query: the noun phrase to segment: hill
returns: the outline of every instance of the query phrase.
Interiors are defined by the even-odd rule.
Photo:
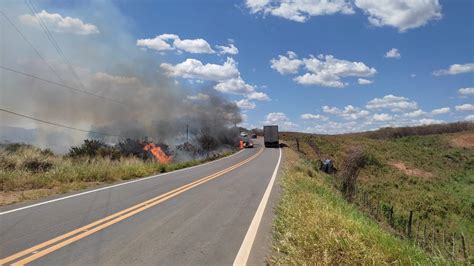
[[[445,125],[407,128],[392,128],[371,132],[330,136],[287,132],[281,133],[281,140],[307,164],[311,165],[311,169],[306,172],[316,177],[321,176],[319,182],[326,186],[330,184],[339,194],[338,198],[343,198],[342,187],[344,180],[344,170],[353,150],[362,150],[366,159],[365,166],[360,168],[352,201],[352,206],[390,233],[423,249],[432,257],[441,257],[448,260],[461,261],[469,260],[469,251],[474,249],[474,196],[474,129],[472,124],[463,123]],[[338,172],[334,175],[328,175],[318,171],[319,161],[325,159],[332,159]]]

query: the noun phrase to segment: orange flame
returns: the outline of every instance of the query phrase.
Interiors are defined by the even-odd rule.
[[[160,147],[152,143],[149,143],[144,146],[144,150],[146,151],[150,151],[158,162],[165,164],[170,163],[172,160],[172,156],[169,156],[164,153]]]

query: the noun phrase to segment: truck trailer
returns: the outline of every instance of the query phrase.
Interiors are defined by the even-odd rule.
[[[263,127],[264,137],[264,143],[265,147],[279,147],[278,127],[277,125],[269,125]]]

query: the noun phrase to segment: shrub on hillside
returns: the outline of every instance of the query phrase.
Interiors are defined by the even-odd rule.
[[[383,128],[373,132],[367,133],[370,138],[379,139],[394,139],[408,136],[412,136],[419,135],[417,136],[437,134],[452,133],[470,130],[474,130],[474,123],[466,122],[456,122],[456,123],[429,125],[410,127],[387,128]]]
[[[360,147],[356,147],[349,151],[349,152],[343,163],[341,175],[342,180],[341,185],[341,190],[345,198],[351,203],[355,195],[356,189],[356,184],[357,178],[361,168],[362,168],[367,164],[368,158],[364,150]]]
[[[120,158],[121,154],[119,150],[113,147],[107,145],[101,141],[97,140],[84,140],[83,144],[79,146],[75,146],[71,147],[69,151],[68,156],[73,158],[80,157],[93,157],[97,156],[104,157],[108,157],[114,160]]]

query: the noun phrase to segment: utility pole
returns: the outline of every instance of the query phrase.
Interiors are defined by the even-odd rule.
[[[187,123],[186,128],[186,141],[188,144],[189,140],[189,128]]]

